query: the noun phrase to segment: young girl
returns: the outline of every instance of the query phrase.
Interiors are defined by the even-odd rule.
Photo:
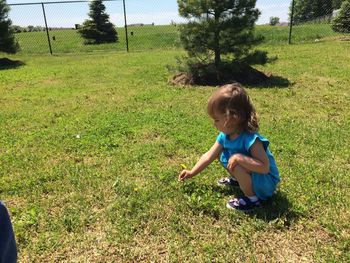
[[[179,182],[196,175],[202,171],[218,157],[221,163],[227,170],[231,176],[228,178],[223,178],[218,181],[218,185],[239,186],[243,192],[244,196],[230,200],[227,204],[227,208],[243,211],[248,211],[260,205],[262,201],[267,199],[272,196],[280,180],[278,170],[273,156],[268,147],[269,141],[258,133],[258,122],[255,110],[246,92],[238,83],[224,85],[218,89],[210,98],[208,104],[208,113],[214,122],[214,125],[220,132],[214,144],[209,151],[205,153],[191,170],[183,170],[179,176]]]

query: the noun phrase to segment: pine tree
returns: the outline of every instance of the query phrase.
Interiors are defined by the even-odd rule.
[[[118,41],[118,37],[117,32],[113,24],[109,20],[109,15],[105,13],[105,7],[102,0],[93,0],[90,4],[90,10],[89,14],[90,20],[85,20],[82,26],[78,31],[82,37],[86,39],[86,44],[96,44],[116,42]]]
[[[18,51],[19,47],[17,42],[16,42],[13,30],[11,27],[12,22],[8,17],[9,7],[6,2],[6,0],[0,0],[0,51],[2,51],[8,53],[15,53]]]
[[[330,0],[295,0],[294,3],[294,15],[293,20],[296,24],[315,20],[316,19],[324,18],[324,17],[332,15],[334,7],[338,3],[335,3]],[[291,10],[292,6],[290,6]]]
[[[214,54],[214,63],[217,68],[221,65],[223,55],[232,57],[237,60],[247,57],[251,48],[256,45],[262,42],[263,38],[254,36],[254,29],[255,23],[260,14],[259,10],[255,8],[256,0],[243,0],[239,1],[225,0],[178,0],[179,12],[182,17],[189,19],[188,23],[183,25],[180,31],[180,38],[183,45],[189,56],[193,58],[196,57],[202,60],[212,59],[211,54]]]
[[[343,1],[344,3],[344,0],[333,0],[332,2],[334,11],[335,10],[340,9],[340,8],[342,4]]]
[[[295,0],[294,3],[294,15],[293,20],[296,24],[309,21],[315,18],[314,10],[313,10],[315,6],[314,4],[314,0]]]
[[[350,33],[350,0],[348,0],[343,2],[340,10],[338,16],[333,19],[332,23],[332,27],[335,32],[348,33]]]
[[[333,12],[333,4],[331,0],[316,0],[315,2],[314,0],[313,10],[314,18],[320,18],[331,15]]]

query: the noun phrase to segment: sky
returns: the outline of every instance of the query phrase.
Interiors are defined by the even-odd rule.
[[[173,21],[178,23],[186,21],[178,15],[178,6],[176,0],[125,0],[126,4],[127,18],[127,24],[134,24],[138,23],[149,24],[153,23],[156,25],[169,24]],[[75,24],[81,24],[84,20],[88,18],[87,14],[89,10],[88,3],[67,3],[63,4],[45,4],[45,10],[49,27],[74,27]],[[26,26],[30,25],[37,26],[44,26],[43,12],[41,5],[25,5],[23,6],[11,6],[11,10],[9,16],[14,25]],[[257,8],[262,12],[257,24],[264,24],[268,23],[271,16],[279,17],[281,22],[287,22],[289,7],[291,0],[257,0]],[[110,2],[105,2],[106,11],[110,16],[110,21],[119,27],[124,26],[123,1],[121,0]],[[8,4],[20,3],[51,2],[61,0],[7,0]]]

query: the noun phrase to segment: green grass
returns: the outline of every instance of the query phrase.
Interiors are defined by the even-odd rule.
[[[291,38],[293,44],[308,43],[318,41],[322,41],[333,40],[343,35],[344,34],[335,33],[332,29],[330,24],[324,24],[320,23],[318,24],[308,24],[293,26],[292,31],[292,40]],[[265,26],[257,26],[256,28],[258,33],[264,36],[266,44],[271,45],[280,44],[288,44],[289,39],[290,27],[288,26]]]
[[[59,56],[39,55],[20,55],[11,57],[25,61],[26,65],[19,68],[0,71],[0,193],[10,210],[18,244],[20,262],[208,262],[265,262],[346,262],[350,260],[349,237],[349,162],[350,158],[348,140],[350,128],[349,86],[350,56],[348,42],[323,42],[303,45],[265,46],[270,54],[278,57],[277,61],[259,69],[291,81],[290,87],[269,85],[258,87],[247,87],[260,116],[261,133],[269,139],[281,173],[282,181],[274,198],[262,208],[251,214],[240,214],[225,208],[225,201],[241,192],[217,187],[216,180],[226,174],[217,162],[192,180],[182,184],[177,182],[181,162],[191,167],[205,150],[210,147],[217,134],[205,111],[207,99],[215,88],[209,87],[188,88],[174,87],[167,84],[169,74],[164,66],[174,63],[179,51],[155,51],[131,53],[69,54]]]
[[[156,49],[162,49],[166,48],[171,49],[179,46],[177,29],[177,27],[173,26],[133,26],[128,28],[128,35],[129,49],[132,51]],[[68,30],[55,30],[49,31],[51,45],[53,53],[89,52],[96,51],[101,51],[105,50],[110,51],[126,51],[126,38],[124,28],[117,28],[118,36],[119,39],[117,43],[94,45],[84,45],[84,40],[74,29]],[[49,49],[48,40],[46,32],[28,32],[24,33],[15,34],[21,48],[21,53],[26,54],[49,53]],[[56,40],[52,40],[54,36]]]
[[[159,50],[179,48],[181,46],[178,37],[178,27],[169,25],[167,26],[137,26],[128,28],[128,33],[129,51]],[[91,52],[96,51],[126,51],[126,38],[124,28],[117,28],[119,39],[118,43],[94,45],[83,45],[84,41],[75,30],[56,30],[49,32],[53,54],[62,53]],[[293,29],[292,41],[295,43],[313,42],[316,40],[325,40],[337,38],[342,35],[333,32],[329,24],[307,24],[309,25],[295,26]],[[18,40],[20,45],[22,54],[45,54],[49,53],[49,47],[46,32],[29,32],[16,34]],[[257,33],[265,36],[265,44],[270,45],[283,45],[288,43],[289,37],[289,27],[269,26],[256,26]],[[56,40],[53,40],[53,35]]]

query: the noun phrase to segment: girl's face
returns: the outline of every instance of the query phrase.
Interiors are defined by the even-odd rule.
[[[215,128],[224,133],[228,135],[234,134],[237,130],[237,125],[238,123],[236,119],[232,117],[229,117],[225,114],[218,114],[216,113],[215,115],[211,116],[213,119]]]

